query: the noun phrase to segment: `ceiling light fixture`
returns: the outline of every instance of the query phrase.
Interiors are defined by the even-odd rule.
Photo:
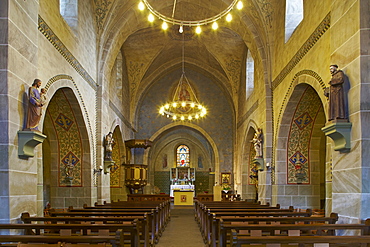
[[[175,121],[179,120],[182,121],[188,121],[197,120],[203,117],[207,114],[207,110],[204,106],[200,104],[193,89],[190,84],[185,74],[184,65],[184,35],[183,33],[182,58],[182,74],[180,78],[179,82],[174,92],[172,102],[168,102],[163,105],[159,107],[159,114]]]
[[[236,5],[236,9],[240,10],[243,8],[243,4],[242,0],[233,0],[231,4],[225,9],[218,14],[214,16],[207,18],[199,20],[192,21],[188,20],[181,20],[174,18],[176,6],[176,0],[174,0],[172,15],[171,17],[166,16],[162,14],[158,11],[154,9],[148,1],[149,0],[140,0],[138,7],[142,12],[145,8],[145,7],[149,10],[152,15],[161,20],[165,23],[175,25],[180,25],[179,32],[182,30],[181,26],[196,27],[197,31],[201,31],[200,26],[205,25],[212,24],[212,27],[215,31],[218,27],[218,24],[215,22],[226,16],[227,23],[228,22],[232,21],[232,17],[230,13]]]

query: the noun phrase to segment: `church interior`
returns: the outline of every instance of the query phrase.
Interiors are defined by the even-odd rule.
[[[0,0],[0,92],[1,107],[0,184],[0,223],[16,223],[24,212],[42,217],[48,205],[56,209],[128,200],[129,196],[150,195],[173,195],[177,189],[192,190],[191,198],[212,198],[216,186],[221,187],[223,199],[279,205],[283,208],[316,209],[324,211],[327,216],[335,211],[341,223],[360,223],[370,216],[370,154],[369,150],[370,138],[370,106],[369,102],[370,82],[370,2],[366,0],[203,0]],[[36,106],[39,114],[35,128],[28,127],[33,94],[44,97]],[[35,79],[40,79],[41,85],[32,86]]]

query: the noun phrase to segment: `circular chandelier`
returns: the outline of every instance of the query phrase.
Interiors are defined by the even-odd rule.
[[[177,0],[174,0],[173,8],[171,17],[166,16],[162,14],[158,11],[154,9],[148,1],[149,0],[140,0],[138,7],[142,12],[146,7],[149,11],[148,20],[150,22],[154,22],[155,18],[157,18],[163,21],[162,25],[162,29],[166,30],[168,28],[168,24],[179,25],[179,32],[182,33],[184,26],[192,27],[196,27],[196,33],[199,34],[201,33],[201,26],[205,25],[212,24],[212,29],[218,29],[218,25],[217,21],[225,17],[227,22],[231,22],[232,18],[231,12],[235,6],[240,11],[243,7],[243,2],[240,0],[233,0],[231,4],[225,9],[216,15],[208,18],[197,20],[182,20],[174,18]]]
[[[199,102],[194,91],[185,74],[184,65],[184,34],[183,34],[182,57],[182,74],[179,80],[179,82],[174,92],[173,97],[171,102],[168,102],[163,105],[159,107],[159,114],[166,117],[176,121],[176,120],[185,121],[185,120],[190,121],[199,119],[203,117],[207,114],[207,109],[201,104]]]

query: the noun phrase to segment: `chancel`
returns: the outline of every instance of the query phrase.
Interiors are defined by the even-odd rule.
[[[369,153],[369,51],[370,1],[362,0],[323,1],[317,0],[214,0],[210,1],[188,0],[54,0],[1,0],[0,5],[0,72],[1,99],[0,192],[0,244],[27,244],[32,242],[59,245],[80,243],[141,246],[240,246],[254,240],[253,244],[289,243],[289,230],[313,234],[310,240],[298,240],[312,245],[320,240],[314,233],[345,235],[349,240],[322,237],[328,243],[350,241],[360,245],[367,241],[366,221],[370,218]],[[103,220],[102,229],[68,228],[64,217],[114,217],[115,213],[123,226],[106,226],[108,220]],[[256,226],[262,233],[280,231],[280,236],[259,239],[236,215],[264,222],[271,216],[290,218],[280,230],[275,226]],[[63,226],[47,228],[70,236],[58,241],[40,227],[46,222],[52,222],[49,217],[58,217]],[[311,225],[291,229],[297,217]],[[362,237],[355,239],[347,235],[351,230]],[[20,236],[12,242],[8,240],[13,233]],[[194,234],[178,234],[192,228]],[[316,222],[310,217],[317,214]]]

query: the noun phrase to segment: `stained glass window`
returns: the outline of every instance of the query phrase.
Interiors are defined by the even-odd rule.
[[[189,167],[190,165],[190,154],[189,147],[185,145],[179,145],[176,152],[177,160],[177,167]]]

